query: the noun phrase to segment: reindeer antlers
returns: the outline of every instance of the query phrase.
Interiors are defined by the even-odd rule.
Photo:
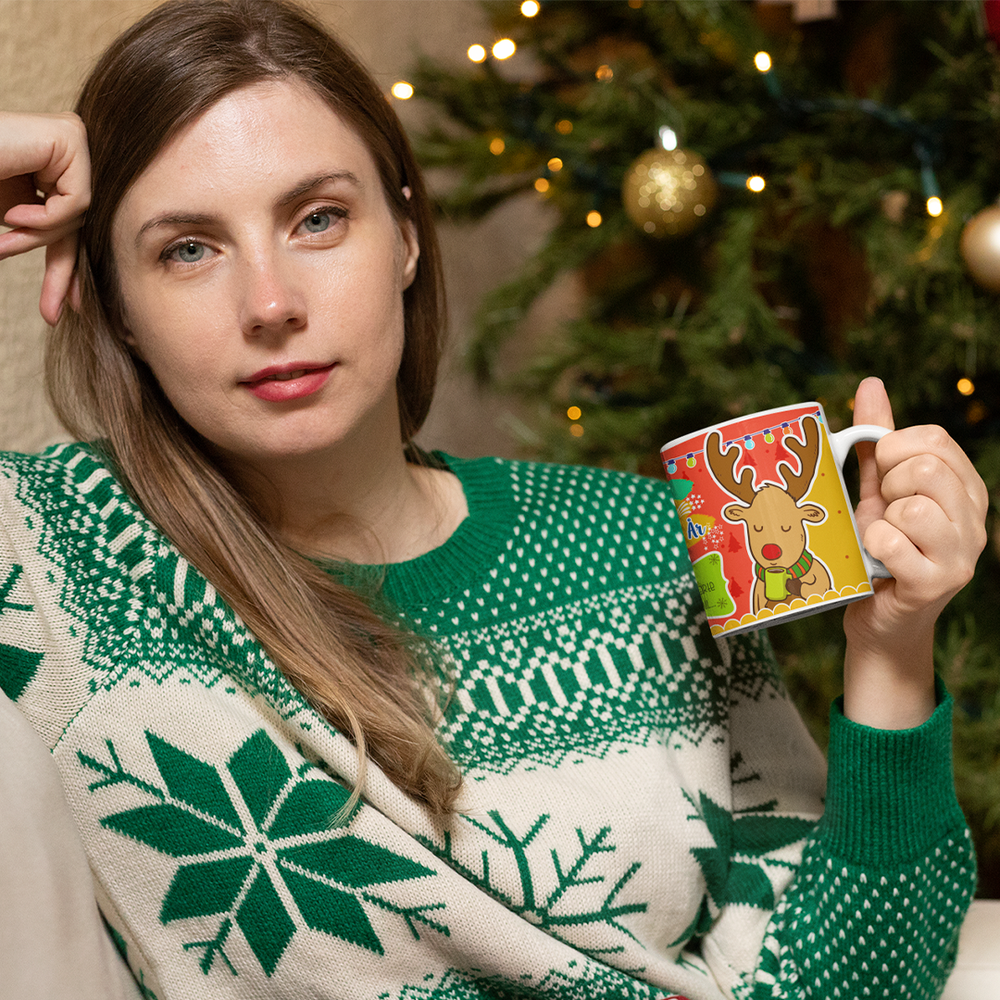
[[[783,442],[786,447],[795,453],[799,460],[800,470],[798,474],[794,474],[790,466],[783,462],[778,465],[777,470],[786,484],[786,492],[797,502],[807,493],[817,467],[819,454],[819,428],[815,417],[802,417],[801,425],[805,434],[805,443],[800,442],[794,435],[788,435]]]
[[[747,504],[752,503],[755,494],[753,482],[753,471],[749,468],[744,468],[738,480],[734,474],[735,465],[740,455],[740,448],[734,445],[723,452],[721,448],[722,434],[717,431],[709,435],[705,443],[705,452],[709,466],[720,486],[732,495]]]
[[[783,444],[796,455],[799,461],[800,471],[795,474],[788,463],[779,463],[777,470],[785,484],[785,491],[797,502],[807,493],[817,467],[819,454],[819,428],[814,416],[802,417],[801,422],[805,436],[804,443],[791,434],[784,438]],[[720,486],[732,495],[747,504],[752,503],[755,494],[753,470],[745,467],[737,480],[733,471],[741,452],[737,445],[731,445],[724,453],[721,447],[722,435],[717,431],[709,435],[705,442],[705,452],[709,466]]]

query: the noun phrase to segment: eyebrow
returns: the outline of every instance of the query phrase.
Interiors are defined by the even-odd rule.
[[[352,171],[334,171],[319,174],[309,177],[282,194],[275,203],[279,206],[285,206],[327,182],[344,182],[361,190],[364,185]],[[143,223],[136,235],[135,246],[139,248],[144,235],[152,229],[165,226],[176,226],[180,227],[208,225],[215,221],[213,216],[201,213],[172,213],[168,212],[154,217]]]

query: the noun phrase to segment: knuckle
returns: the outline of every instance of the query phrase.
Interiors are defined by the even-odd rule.
[[[895,529],[886,521],[877,521],[870,525],[865,534],[864,541],[865,546],[873,555],[885,562],[901,551],[902,542],[899,531]]]
[[[942,427],[938,425],[926,425],[923,429],[924,439],[927,446],[931,449],[937,451],[942,451],[948,447],[952,440],[950,434]]]
[[[935,454],[930,453],[926,453],[919,456],[915,461],[914,472],[921,482],[932,480],[939,476],[946,464]]]
[[[973,549],[976,559],[984,551],[988,543],[989,537],[984,525],[977,524],[973,539]]]
[[[901,526],[908,523],[920,524],[932,517],[937,507],[936,503],[927,497],[918,494],[905,497],[894,502],[886,513],[892,512],[894,522]]]

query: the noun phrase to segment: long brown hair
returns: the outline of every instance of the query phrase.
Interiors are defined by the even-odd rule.
[[[83,299],[79,314],[66,310],[47,347],[47,389],[60,420],[78,437],[104,437],[123,482],[149,516],[238,613],[288,678],[332,724],[355,741],[361,762],[353,796],[360,794],[367,754],[398,786],[440,814],[450,811],[460,782],[456,767],[435,739],[426,688],[433,686],[421,643],[286,544],[253,504],[234,487],[208,455],[199,436],[177,415],[149,369],[126,346],[121,297],[111,238],[115,212],[126,191],[174,134],[233,90],[265,80],[295,77],[307,83],[365,143],[377,166],[387,202],[398,224],[408,220],[414,227],[421,252],[416,277],[404,293],[405,345],[396,387],[404,446],[408,444],[428,413],[440,355],[444,305],[439,256],[428,197],[404,131],[382,93],[363,67],[307,13],[285,0],[167,0],[112,42],[86,81],[76,109],[87,128],[92,160],[92,200],[81,235],[79,270]]]

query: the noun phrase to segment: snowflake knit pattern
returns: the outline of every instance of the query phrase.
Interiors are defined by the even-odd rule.
[[[471,514],[442,548],[384,570],[383,597],[408,624],[436,643],[455,683],[439,735],[466,777],[456,814],[443,828],[371,766],[360,807],[342,816],[357,769],[353,746],[304,702],[231,609],[134,505],[94,448],[75,444],[0,460],[0,684],[51,748],[88,853],[100,906],[146,997],[374,1000],[600,1000],[939,997],[954,957],[960,924],[975,886],[975,856],[951,785],[949,696],[941,689],[935,715],[919,729],[886,733],[852,724],[833,707],[829,772],[782,688],[769,648],[759,635],[717,642],[708,631],[668,488],[662,482],[600,470],[440,456],[462,482]]]

